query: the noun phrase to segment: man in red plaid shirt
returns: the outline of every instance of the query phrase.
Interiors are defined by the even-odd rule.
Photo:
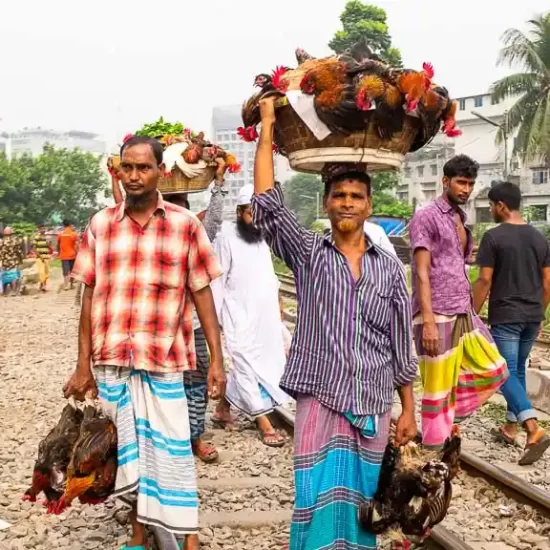
[[[146,542],[145,524],[163,527],[178,536],[186,538],[185,550],[198,549],[198,502],[195,469],[190,440],[188,411],[183,382],[182,371],[195,369],[196,360],[193,339],[192,312],[194,302],[211,354],[208,382],[209,395],[218,399],[226,392],[220,336],[210,283],[222,273],[201,222],[190,212],[164,201],[157,188],[159,178],[163,171],[162,146],[155,140],[144,137],[133,137],[122,146],[120,175],[126,194],[124,202],[95,214],[86,230],[72,276],[85,285],[80,323],[78,363],[75,372],[64,389],[65,396],[74,395],[81,399],[89,392],[99,394],[104,410],[116,423],[118,435],[118,466],[115,494],[131,506],[132,538],[124,548],[143,549]]]

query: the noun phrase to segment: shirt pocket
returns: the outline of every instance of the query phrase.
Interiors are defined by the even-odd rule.
[[[368,328],[374,329],[382,333],[389,334],[390,330],[391,314],[393,287],[391,281],[378,281],[369,283],[368,290],[363,297],[361,310],[363,319],[367,322]]]

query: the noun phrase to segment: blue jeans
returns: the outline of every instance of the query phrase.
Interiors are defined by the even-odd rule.
[[[531,349],[540,329],[540,323],[515,323],[511,324],[502,324],[491,326],[491,332],[500,353],[506,360],[510,376],[500,389],[505,398],[508,406],[507,421],[515,423],[522,423],[530,419],[536,419],[536,412],[532,407],[527,395],[526,386],[526,365]]]

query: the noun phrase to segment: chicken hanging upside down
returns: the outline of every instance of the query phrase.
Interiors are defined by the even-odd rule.
[[[443,448],[438,457],[421,465],[418,460],[412,461],[407,455],[411,453],[411,447],[399,449],[390,442],[386,449],[381,468],[381,472],[377,491],[372,501],[362,504],[359,509],[359,522],[363,528],[378,535],[394,527],[398,527],[410,542],[420,542],[429,536],[430,529],[443,520],[450,505],[452,494],[452,480],[458,474],[461,443],[459,429],[455,425],[451,437],[447,439]]]
[[[86,400],[79,436],[74,446],[71,459],[67,469],[67,480],[65,490],[52,512],[58,514],[64,511],[76,497],[84,504],[99,504],[108,498],[114,489],[117,467],[117,440],[116,427],[110,419],[102,415],[93,402]]]
[[[40,493],[44,492],[46,499],[44,503],[50,513],[57,505],[58,501],[65,489],[67,470],[71,457],[72,449],[80,434],[80,428],[83,417],[82,411],[77,408],[76,402],[72,398],[64,408],[57,424],[39,444],[37,460],[34,467],[31,487],[24,493],[23,500],[35,502]]]

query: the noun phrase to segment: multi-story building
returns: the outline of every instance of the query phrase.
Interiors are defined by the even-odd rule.
[[[519,159],[513,157],[514,135],[509,135],[506,148],[504,143],[497,144],[495,138],[499,128],[476,116],[476,113],[500,126],[504,124],[507,112],[515,102],[516,98],[511,98],[499,103],[493,102],[489,93],[481,95],[458,98],[457,122],[463,134],[456,139],[448,139],[441,133],[426,147],[406,157],[401,184],[396,191],[398,197],[416,206],[420,206],[433,199],[441,193],[442,189],[443,166],[448,159],[457,154],[466,154],[480,163],[480,169],[475,189],[466,208],[470,223],[490,221],[487,193],[492,183],[503,179],[505,163],[507,160],[508,172],[507,179],[519,185],[524,198],[523,205],[531,207],[539,219],[547,220],[549,215],[547,206],[550,201],[550,176],[548,167],[540,166],[535,163],[523,166]]]
[[[72,130],[67,132],[60,132],[38,127],[39,128],[25,128],[21,130],[7,135],[6,142],[6,151],[9,156],[17,156],[25,154],[36,156],[42,153],[44,145],[49,144],[59,149],[64,148],[69,149],[78,148],[83,151],[92,153],[99,156],[104,156],[107,152],[107,147],[105,142],[99,139],[97,134],[86,132]]]
[[[225,214],[230,219],[234,216],[238,194],[241,187],[246,184],[252,184],[256,144],[243,142],[239,137],[237,130],[242,125],[241,110],[241,105],[231,105],[227,106],[218,106],[213,109],[212,122],[212,141],[226,150],[234,154],[241,165],[241,171],[236,174],[226,174],[226,184],[228,188],[228,193],[225,203]],[[277,154],[275,164],[275,170],[276,178],[283,183],[292,177],[292,173],[285,158]],[[191,200],[194,204],[196,199],[192,196]],[[196,209],[193,203],[191,208]]]

